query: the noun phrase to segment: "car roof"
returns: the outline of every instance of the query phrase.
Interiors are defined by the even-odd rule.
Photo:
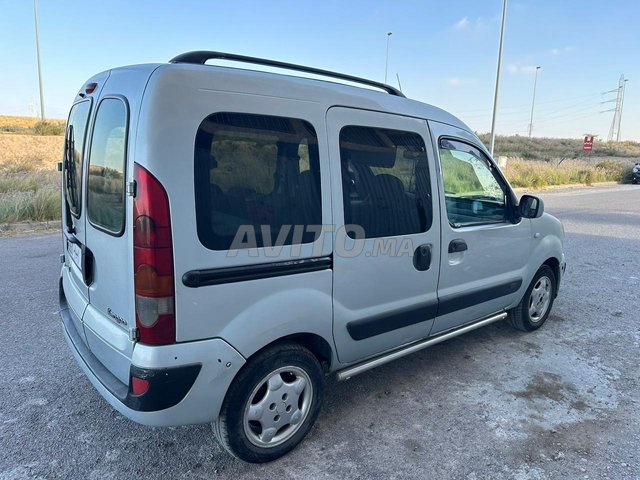
[[[231,85],[230,91],[237,91],[239,86],[245,86],[248,93],[317,102],[327,107],[338,106],[356,108],[414,117],[448,124],[474,134],[472,130],[457,117],[438,107],[411,99],[390,94],[386,92],[318,78],[300,76],[241,68],[206,64],[169,63],[165,64],[148,64],[119,67],[112,70],[139,70],[148,69],[150,75],[175,76],[177,80],[185,75],[215,82],[219,90],[228,90],[223,85]]]

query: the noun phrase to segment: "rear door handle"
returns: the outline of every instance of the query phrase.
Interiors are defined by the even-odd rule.
[[[64,235],[66,238],[66,240],[73,244],[79,245],[80,247],[81,243],[77,238],[73,232],[66,229],[66,228],[64,229],[63,230]]]
[[[417,247],[414,253],[413,260],[414,267],[419,271],[425,271],[430,268],[431,258],[431,248],[432,248],[430,244],[424,244]]]
[[[450,242],[448,249],[448,253],[454,253],[467,251],[468,249],[467,243],[462,239],[455,239]]]

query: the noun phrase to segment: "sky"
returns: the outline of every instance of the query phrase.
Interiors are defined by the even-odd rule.
[[[65,118],[76,92],[89,77],[98,72],[127,64],[165,62],[180,53],[192,50],[217,50],[302,64],[384,81],[387,32],[393,32],[389,40],[388,82],[397,86],[398,75],[405,95],[453,112],[478,133],[490,131],[503,0],[310,1],[304,0],[241,1],[204,0],[147,1],[104,0],[93,2],[69,0],[38,0],[38,7],[45,113],[48,118]],[[527,135],[530,116],[536,66],[539,66],[532,135],[542,137],[579,137],[588,132],[606,140],[614,112],[599,113],[613,108],[620,75],[627,77],[620,139],[640,141],[640,0],[509,0],[506,27],[496,133]],[[0,115],[34,115],[39,109],[33,4],[30,0],[0,0]]]

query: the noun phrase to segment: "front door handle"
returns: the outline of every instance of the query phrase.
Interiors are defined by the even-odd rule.
[[[432,248],[430,244],[424,244],[417,247],[414,253],[413,260],[414,267],[419,271],[425,271],[430,268],[431,258],[431,248]]]
[[[448,249],[448,253],[455,253],[467,251],[468,249],[467,243],[462,239],[455,239],[450,242]]]

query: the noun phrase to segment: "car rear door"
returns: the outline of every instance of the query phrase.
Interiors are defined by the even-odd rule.
[[[426,121],[409,117],[345,108],[334,107],[328,110],[326,118],[329,138],[333,188],[333,210],[336,227],[334,245],[334,337],[340,362],[350,363],[425,337],[429,335],[437,309],[437,287],[440,253],[439,208],[432,200],[432,192],[437,192],[437,187],[431,145]]]
[[[135,124],[143,87],[150,72],[125,70],[114,70],[104,87],[96,107],[88,149],[86,173],[86,247],[92,254],[92,278],[88,289],[89,303],[83,318],[87,342],[93,354],[118,378],[124,383],[128,383],[130,360],[135,342],[135,311],[133,295],[133,283],[132,196],[127,194],[127,185],[132,188],[132,164],[129,160],[133,146],[130,126]]]
[[[66,130],[63,156],[62,179],[63,203],[62,207],[63,219],[63,247],[65,251],[61,280],[67,303],[72,312],[71,317],[80,336],[84,340],[84,334],[81,320],[88,303],[88,287],[85,275],[88,270],[84,268],[85,256],[85,213],[82,208],[83,194],[83,177],[85,161],[85,145],[90,116],[92,110],[93,98],[82,98],[71,107]]]

